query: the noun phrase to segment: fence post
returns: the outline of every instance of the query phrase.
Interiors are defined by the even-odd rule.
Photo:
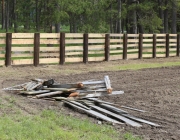
[[[179,56],[179,52],[180,44],[180,34],[177,34],[177,51],[176,55]]]
[[[156,34],[153,34],[153,58],[156,58]]]
[[[10,66],[11,64],[11,54],[12,40],[12,33],[6,33],[6,50],[5,59],[5,63],[6,67]]]
[[[65,33],[60,33],[60,63],[62,66],[65,62]]]
[[[169,34],[166,34],[166,57],[169,57]]]
[[[84,63],[88,63],[88,34],[84,34],[83,37],[83,61]]]
[[[124,34],[123,37],[123,59],[127,59],[127,38],[128,38],[127,34]]]
[[[110,43],[110,34],[106,34],[105,37],[105,61],[109,61],[109,51],[110,47],[109,49]]]
[[[34,66],[38,67],[37,66],[39,65],[39,58],[40,44],[40,33],[35,33],[34,36]]]
[[[143,40],[143,34],[139,34],[139,49],[138,58],[141,59],[142,59],[142,54]]]

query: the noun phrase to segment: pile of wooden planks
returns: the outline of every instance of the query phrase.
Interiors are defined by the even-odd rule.
[[[120,124],[125,123],[129,125],[137,127],[142,127],[141,123],[145,123],[156,127],[159,126],[159,125],[149,121],[135,117],[129,114],[128,112],[116,107],[113,103],[103,101],[98,99],[98,97],[103,96],[109,96],[122,94],[125,92],[123,91],[114,91],[111,86],[111,82],[110,81],[109,76],[105,75],[103,80],[99,81],[95,80],[90,80],[77,83],[64,84],[60,84],[55,82],[54,79],[45,80],[41,79],[33,79],[29,82],[11,87],[5,88],[2,90],[8,91],[12,91],[18,94],[22,94],[27,96],[27,97],[39,99],[45,99],[57,101],[61,101],[69,106],[73,108],[75,108],[95,117],[105,121],[110,122],[114,124]],[[123,106],[120,107],[123,108],[130,109],[135,111],[144,112],[143,110],[139,110],[134,108]]]

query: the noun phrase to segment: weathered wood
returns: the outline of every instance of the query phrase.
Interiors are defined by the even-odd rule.
[[[59,58],[40,58],[39,61],[40,64],[44,64],[55,63],[59,63]]]
[[[166,57],[169,57],[169,34],[166,34]]]
[[[27,44],[25,45],[30,44],[34,44],[34,39],[12,39],[12,43],[13,45],[16,44]]]
[[[128,39],[128,43],[138,43],[139,41],[139,39]],[[128,36],[129,38],[129,33]]]
[[[153,42],[153,39],[143,39],[143,42],[149,42],[147,43],[152,42]]]
[[[110,37],[123,37],[123,34],[110,34]]]
[[[6,44],[6,39],[4,38],[5,39],[0,39],[0,44]]]
[[[128,37],[139,37],[139,34],[128,34]]]
[[[180,56],[179,54],[180,50],[180,34],[177,34],[177,47],[176,56]]]
[[[167,35],[165,34],[156,34],[157,37],[165,37]]]
[[[155,58],[156,58],[156,34],[153,34],[153,52],[152,57]]]
[[[106,84],[107,93],[112,93],[112,89],[111,84],[109,77],[110,76],[105,75],[107,76],[104,76],[105,86]]]
[[[127,34],[124,34],[123,39],[123,59],[127,59],[127,37],[128,39]]]
[[[156,42],[166,42],[166,39],[156,39]]]
[[[138,49],[139,45],[140,44],[136,43],[134,44],[127,44],[128,49],[130,47],[137,47]]]
[[[34,51],[34,47],[33,46],[31,47],[12,47],[11,49],[12,53],[13,51],[18,52],[19,50],[19,52],[32,51],[33,52]]]
[[[118,44],[112,45],[111,43],[110,48],[111,49],[117,48],[115,49],[119,48],[123,49],[123,44]]]
[[[67,51],[83,51],[83,46],[66,46],[65,49]]]
[[[123,41],[123,39],[110,39],[110,43],[122,43]]]
[[[81,57],[73,57],[71,58],[65,58],[66,62],[82,62],[83,60],[83,58]]]
[[[50,92],[38,95],[35,96],[38,98],[49,97],[50,96],[59,95],[63,93],[62,91],[57,91],[53,92]]]
[[[129,59],[137,59],[138,57],[138,53],[134,54],[128,54],[127,57]]]
[[[60,54],[60,58],[59,59],[61,60],[59,61],[62,66],[65,62],[65,33],[60,33],[60,50],[59,48]]]
[[[40,90],[36,91],[21,91],[20,93],[22,94],[33,95],[45,93],[50,92],[50,90]]]
[[[6,55],[5,63],[6,67],[10,66],[11,64],[11,54],[12,40],[12,33],[7,33],[6,36],[6,53],[5,57]]]
[[[105,43],[105,39],[88,39],[88,43],[99,43],[104,44]]]
[[[39,59],[40,45],[40,33],[35,33],[34,36],[34,66],[36,66],[36,68],[39,64]]]
[[[40,44],[60,44],[60,40],[58,39],[40,39]]]
[[[33,59],[21,59],[17,60],[12,60],[12,65],[20,65],[33,64]]]
[[[13,33],[12,36],[13,40],[14,39],[20,38],[18,39],[27,38],[32,38],[33,40],[34,36],[34,33]]]
[[[110,60],[117,60],[122,59],[122,56],[124,55],[111,55]]]
[[[110,45],[110,35],[108,34],[106,34],[105,39],[105,61],[109,61],[109,57]]]
[[[84,63],[88,63],[88,34],[84,34],[83,39],[83,61]]]
[[[153,34],[143,34],[143,37],[153,37]]]
[[[142,47],[143,43],[143,35],[141,34],[139,34],[139,43],[138,50],[139,48],[138,57],[140,59],[142,59],[142,53],[143,45]]]
[[[47,38],[45,39],[50,38],[55,38],[60,39],[60,34],[58,33],[41,33],[40,36],[40,38]]]
[[[59,47],[40,47],[40,52],[48,52],[46,51],[51,52],[49,51],[54,52],[59,52]]]

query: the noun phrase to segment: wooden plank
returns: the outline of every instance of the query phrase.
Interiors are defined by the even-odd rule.
[[[66,57],[65,60],[65,62],[83,62],[83,58],[81,57]]]
[[[165,52],[166,50],[166,48],[156,48],[156,52]]]
[[[123,53],[123,50],[110,50],[110,53]]]
[[[123,44],[118,44],[114,45],[110,45],[110,49],[115,48],[123,48]]]
[[[100,51],[100,49],[104,50],[105,46],[103,45],[88,45],[88,48],[91,49],[95,49],[95,50],[99,49]]]
[[[40,44],[60,44],[60,40],[58,39],[40,39]]]
[[[10,51],[15,51],[15,52],[19,51],[23,52],[24,51],[32,51],[33,53],[34,49],[33,47],[12,47],[12,50]]]
[[[5,38],[6,37],[6,33],[0,33],[0,37],[4,38],[3,37]]]
[[[143,47],[152,47],[154,45],[152,44],[143,44]]]
[[[66,52],[66,56],[71,55],[83,55],[83,52]]]
[[[59,57],[60,54],[58,53],[40,53],[40,55],[39,53],[40,57],[48,56],[49,57],[55,57],[53,56],[58,57]]]
[[[123,39],[110,39],[110,43],[122,43],[123,41]]]
[[[83,52],[83,46],[65,46],[65,50],[68,51],[73,51],[78,50],[76,51],[82,50]]]
[[[105,39],[88,39],[88,43],[105,43]]]
[[[34,44],[34,39],[12,39],[12,44]]]
[[[4,46],[5,47],[0,47],[0,51],[5,51],[6,47]]]
[[[89,57],[88,60],[91,61],[104,61],[105,59],[105,57]]]
[[[177,42],[177,39],[169,39],[169,42]]]
[[[138,53],[136,54],[127,54],[127,58],[130,59],[138,59]]]
[[[145,58],[152,58],[152,54],[143,54],[142,57]]]
[[[83,44],[83,39],[66,39],[65,42],[65,44]]]
[[[0,54],[0,58],[5,58],[5,54]]]
[[[138,52],[140,50],[138,49],[128,49],[127,52]]]
[[[170,48],[169,51],[176,51],[178,49],[176,48]]]
[[[12,60],[11,63],[12,61],[12,65],[22,65],[29,64],[33,64],[33,59],[20,59],[18,60]]]
[[[89,51],[88,54],[104,54],[106,52],[104,51]]]
[[[110,60],[116,60],[123,59],[123,55],[110,55]]]
[[[177,37],[177,34],[169,34],[170,37]]]
[[[165,47],[166,46],[165,42],[163,43],[157,43],[156,46],[160,46]]]
[[[143,37],[153,37],[153,34],[143,34]]]
[[[32,38],[33,40],[34,36],[34,33],[12,33],[12,37],[13,39],[20,38],[20,39],[25,38]]]
[[[156,42],[165,42],[167,40],[165,39],[156,39]]]
[[[134,44],[127,44],[127,47],[138,47],[138,44],[136,43]]]
[[[139,34],[128,34],[128,37],[139,37]]]
[[[123,34],[110,34],[110,37],[123,37]]]
[[[32,57],[33,59],[33,53],[13,53],[12,52],[11,57]]]
[[[44,52],[49,51],[58,52],[59,51],[59,47],[40,47],[40,52]]]
[[[175,56],[176,56],[176,52],[174,53],[169,53],[169,55],[170,57]]]
[[[59,63],[59,58],[40,58],[39,61],[40,64],[44,64],[55,63]]]
[[[157,37],[165,37],[167,35],[165,34],[156,34]]]
[[[83,38],[83,33],[66,33],[66,38]]]
[[[138,43],[139,41],[139,39],[128,39],[128,43],[133,43],[131,42],[135,43]]]
[[[6,44],[6,39],[0,39],[0,44]]]
[[[40,38],[59,38],[60,40],[60,34],[58,33],[40,33]]]
[[[89,38],[105,38],[105,34],[94,33],[90,33],[88,34]]]
[[[153,42],[153,39],[143,39],[143,42]]]

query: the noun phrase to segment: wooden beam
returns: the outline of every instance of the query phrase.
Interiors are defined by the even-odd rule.
[[[142,49],[143,45],[142,47],[143,43],[143,34],[139,34],[139,49],[138,58],[141,59],[142,59]]]
[[[11,54],[12,40],[12,33],[7,33],[6,36],[6,53],[5,57],[6,55],[5,62],[6,67],[10,66],[11,64]]]
[[[40,43],[40,33],[35,33],[34,36],[34,62],[33,62],[35,67],[37,67],[39,64],[39,57]]]
[[[153,58],[156,58],[156,34],[153,34]]]
[[[83,61],[84,63],[88,63],[88,34],[84,34],[83,37]]]
[[[127,59],[127,37],[128,39],[127,34],[124,34],[123,39],[123,59]]]
[[[177,34],[177,51],[176,56],[179,56],[180,43],[180,34]]]
[[[61,33],[60,36],[60,63],[62,66],[65,62],[65,33]]]
[[[166,34],[166,57],[169,57],[169,34]]]
[[[105,61],[109,61],[109,57],[110,47],[110,36],[111,35],[107,34],[105,36]]]

